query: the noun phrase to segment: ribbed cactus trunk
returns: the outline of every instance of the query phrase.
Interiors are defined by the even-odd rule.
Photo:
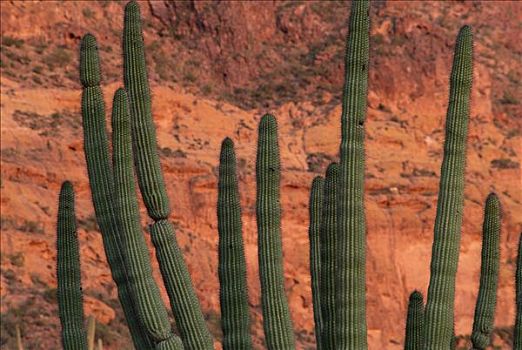
[[[475,311],[473,327],[473,331],[471,337],[473,348],[479,350],[484,350],[490,343],[491,334],[494,328],[494,321],[497,293],[498,277],[500,258],[500,240],[501,218],[501,209],[498,197],[493,193],[488,196],[486,201],[484,214],[480,280],[479,291]]]
[[[219,265],[218,270],[220,285],[221,324],[223,332],[223,350],[248,350],[253,348],[250,332],[247,279],[247,273],[242,231],[241,212],[239,190],[236,172],[236,159],[233,142],[229,137],[222,142],[221,149],[219,171],[217,212],[219,237],[218,254]]]
[[[336,279],[337,269],[336,262],[337,216],[337,197],[338,187],[339,167],[337,163],[331,163],[327,169],[324,189],[321,227],[320,232],[321,260],[321,277],[320,281],[321,301],[321,309],[323,328],[321,337],[323,350],[336,350],[336,307],[335,300],[337,291],[336,288]]]
[[[277,123],[275,117],[267,114],[262,117],[259,127],[258,146],[256,164],[256,211],[258,235],[258,248],[264,333],[266,346],[270,350],[290,350],[295,348],[292,324],[284,287],[283,261],[281,231],[280,182],[280,160],[277,130]]]
[[[313,179],[309,202],[309,233],[310,255],[310,263],[311,283],[313,308],[317,349],[323,350],[322,333],[324,326],[322,321],[321,306],[322,299],[320,290],[321,272],[321,248],[320,239],[321,219],[323,203],[324,187],[324,180],[320,175]]]
[[[113,199],[114,187],[112,167],[110,160],[105,118],[105,105],[100,84],[100,65],[96,39],[92,35],[88,34],[83,37],[80,52],[80,78],[82,85],[82,116],[84,136],[84,149],[93,203],[98,224],[102,233],[104,248],[113,278],[117,286],[119,299],[123,309],[134,344],[137,349],[153,349],[153,343],[140,325],[130,292],[121,248],[122,237],[116,213],[113,209]]]
[[[518,252],[516,272],[516,317],[514,331],[514,339],[513,350],[522,350],[522,234],[520,234],[518,248]]]
[[[124,77],[125,87],[129,95],[130,107],[132,118],[132,135],[134,147],[134,154],[137,176],[142,196],[149,215],[154,221],[150,231],[163,279],[170,301],[173,312],[185,348],[201,350],[213,349],[213,342],[208,330],[181,251],[177,243],[173,225],[168,219],[170,212],[170,206],[160,165],[154,124],[152,120],[151,101],[147,75],[139,5],[134,1],[130,1],[125,8],[123,43],[124,67]]]
[[[405,350],[422,350],[423,323],[424,325],[424,311],[423,296],[419,291],[415,291],[410,294],[408,306],[406,326],[405,346],[404,347]]]
[[[338,229],[337,264],[338,268],[336,286],[338,292],[336,302],[337,313],[336,328],[336,348],[340,350],[363,350],[367,348],[366,304],[365,291],[366,247],[364,201],[364,127],[367,105],[367,88],[369,61],[369,2],[358,0],[352,2],[345,59],[345,80],[343,92],[340,157],[338,203]]]
[[[147,246],[141,228],[138,205],[134,180],[134,175],[130,119],[125,90],[119,88],[115,94],[113,103],[112,124],[113,161],[114,179],[114,210],[117,214],[120,229],[122,233],[123,255],[126,268],[129,287],[135,308],[140,321],[140,325],[154,342],[155,348],[182,349],[179,339],[173,335],[166,308],[161,297],[159,288],[153,278],[151,265]]]
[[[83,323],[84,319],[80,264],[79,247],[76,224],[74,200],[74,192],[72,184],[66,180],[62,185],[59,197],[59,203],[57,223],[57,277],[58,283],[57,292],[58,306],[61,324],[61,335],[63,348],[66,350],[87,350],[87,341],[86,334]]]
[[[457,269],[460,241],[464,194],[464,178],[469,108],[472,80],[472,69],[473,41],[470,27],[464,26],[460,31],[457,39],[450,82],[450,92],[446,123],[446,137],[444,147],[444,155],[441,172],[441,176],[432,250],[431,271],[425,315],[425,326],[424,349],[428,350],[446,350],[450,346],[454,321],[455,278]]]

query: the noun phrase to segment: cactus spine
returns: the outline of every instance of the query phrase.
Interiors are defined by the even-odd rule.
[[[516,272],[516,317],[514,331],[514,339],[513,350],[522,350],[522,233],[519,238]]]
[[[219,240],[219,265],[220,297],[223,337],[223,346],[224,350],[243,349],[247,350],[253,347],[250,332],[248,301],[248,293],[246,277],[247,272],[243,242],[240,201],[238,183],[236,173],[236,159],[233,142],[229,137],[222,141],[220,158],[217,209]]]
[[[331,163],[327,169],[324,190],[320,238],[321,252],[321,276],[320,280],[321,300],[321,310],[323,326],[322,335],[323,349],[336,349],[336,327],[335,322],[336,306],[335,302],[336,294],[336,247],[337,217],[337,195],[339,171],[339,167],[337,163]]]
[[[256,211],[258,234],[259,265],[261,286],[263,321],[266,345],[269,350],[289,350],[294,348],[294,337],[288,305],[284,289],[283,261],[281,235],[280,180],[280,160],[277,133],[277,124],[274,116],[267,114],[262,117],[259,127],[258,146],[256,164],[256,182],[257,186],[256,203]]]
[[[424,348],[429,350],[446,349],[450,346],[453,326],[455,287],[455,279],[457,268],[460,240],[464,193],[464,177],[469,109],[469,104],[472,81],[472,63],[473,41],[470,26],[463,26],[457,37],[452,71],[450,79],[450,93],[446,124],[446,138],[444,146],[444,155],[442,165],[441,176],[432,250],[431,271],[425,315],[425,327]]]
[[[65,350],[76,350],[87,349],[87,342],[85,330],[83,325],[84,315],[82,301],[81,276],[78,238],[77,233],[74,200],[74,192],[72,184],[66,180],[62,185],[59,197],[59,203],[57,223],[57,272],[58,284],[57,293],[60,318],[62,328],[61,332],[62,344]]]
[[[364,181],[364,123],[366,115],[367,82],[368,78],[369,56],[369,2],[360,0],[352,2],[345,58],[345,80],[343,92],[340,158],[339,174],[338,221],[338,250],[337,255],[338,277],[336,283],[338,293],[336,301],[337,315],[337,349],[354,349],[363,350],[367,348],[366,304],[365,293],[365,247],[365,217],[363,201]]]
[[[132,116],[132,138],[134,143],[136,172],[143,199],[149,215],[155,221],[151,227],[151,237],[156,250],[157,258],[179,331],[185,347],[192,349],[213,349],[213,343],[200,308],[199,302],[192,286],[192,282],[177,242],[172,224],[168,219],[171,211],[157,152],[157,145],[154,125],[152,120],[151,101],[147,75],[139,5],[134,1],[130,1],[125,8],[123,43],[124,67],[124,77],[125,87],[129,95],[130,109]]]
[[[482,247],[481,260],[481,270],[479,292],[476,305],[471,339],[474,349],[484,350],[489,345],[494,323],[498,277],[500,254],[499,243],[500,245],[500,225],[501,209],[498,197],[493,193],[488,196],[486,201],[484,214]]]
[[[422,342],[424,315],[423,295],[419,291],[415,291],[410,294],[408,306],[406,326],[405,350],[422,350]]]
[[[315,329],[315,333],[317,348],[319,350],[323,348],[322,336],[324,325],[322,321],[321,306],[322,298],[320,289],[321,275],[321,251],[320,236],[322,208],[323,204],[324,186],[324,180],[320,175],[313,179],[309,202],[309,232],[310,254],[310,264],[312,297]]]

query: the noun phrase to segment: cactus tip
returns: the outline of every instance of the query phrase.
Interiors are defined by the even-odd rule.
[[[84,51],[93,49],[97,49],[97,41],[94,35],[90,33],[88,33],[84,35],[81,41],[81,50]]]
[[[421,301],[423,300],[423,296],[421,292],[417,290],[414,290],[410,295],[410,301]]]
[[[228,137],[227,137],[223,139],[222,144],[222,148],[229,147],[227,148],[232,148],[234,147],[234,143],[232,139]]]

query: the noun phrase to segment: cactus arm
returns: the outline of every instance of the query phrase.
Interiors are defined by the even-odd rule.
[[[82,298],[80,261],[74,202],[74,192],[72,184],[66,180],[62,185],[59,197],[59,203],[57,223],[57,276],[58,282],[57,295],[59,312],[62,329],[61,333],[63,349],[67,350],[76,350],[87,349],[87,342],[86,333],[83,325],[84,317]]]
[[[97,222],[102,233],[104,248],[111,271],[112,277],[117,286],[118,294],[134,344],[137,349],[152,349],[152,342],[140,327],[131,297],[127,282],[127,278],[120,245],[121,239],[116,216],[112,208],[114,187],[111,163],[109,159],[109,145],[107,137],[105,118],[105,106],[102,91],[100,87],[100,69],[97,45],[95,37],[89,34],[83,36],[80,52],[80,79],[83,87],[82,94],[82,116],[84,136],[84,149],[91,191]]]
[[[127,98],[124,89],[118,89],[115,94],[113,104],[112,122],[113,148],[114,188],[115,211],[118,216],[120,228],[122,232],[122,251],[127,272],[128,283],[141,326],[149,336],[156,343],[168,342],[174,344],[169,338],[176,338],[173,334],[168,318],[168,314],[160,294],[159,288],[153,278],[148,249],[140,226],[139,211],[134,180],[130,118],[128,113]]]
[[[322,344],[322,335],[324,326],[322,320],[321,309],[322,299],[320,287],[321,273],[321,249],[320,238],[321,218],[323,202],[324,179],[319,175],[313,179],[309,202],[309,233],[310,255],[310,265],[312,297],[315,328],[315,337],[318,350],[323,349]]]
[[[343,94],[340,157],[338,207],[338,243],[337,266],[339,267],[336,281],[338,293],[336,302],[337,312],[337,349],[354,349],[363,350],[367,348],[366,304],[365,291],[366,246],[365,241],[365,218],[363,198],[364,184],[364,123],[366,115],[366,106],[369,57],[369,1],[353,1],[350,16],[345,61],[345,80]]]
[[[323,322],[323,330],[322,335],[323,349],[328,350],[336,349],[336,329],[335,322],[336,306],[335,302],[336,294],[336,246],[337,220],[337,195],[339,171],[339,167],[337,163],[331,163],[327,169],[324,190],[320,238],[321,254],[321,278],[320,282],[321,296],[321,310]]]
[[[479,292],[476,305],[471,339],[474,349],[484,350],[490,344],[494,323],[499,266],[500,254],[500,235],[501,209],[498,197],[493,193],[488,196],[486,201],[483,226],[483,234],[481,260],[481,270]]]
[[[472,57],[473,41],[470,27],[464,26],[459,33],[456,44],[452,71],[450,81],[450,93],[446,124],[446,138],[444,146],[444,154],[441,172],[441,176],[432,250],[431,271],[425,315],[425,327],[424,348],[432,350],[447,349],[451,341],[453,325],[455,286],[455,280],[458,262],[464,193],[464,178],[469,107],[472,81]]]
[[[134,146],[134,157],[138,181],[143,199],[149,215],[155,221],[151,227],[151,235],[156,251],[157,257],[174,316],[184,344],[188,349],[213,349],[213,342],[207,327],[185,263],[177,242],[172,224],[167,220],[170,213],[170,207],[157,151],[157,144],[151,109],[151,98],[148,84],[139,5],[134,1],[130,1],[125,8],[123,43],[125,88],[129,94],[130,108],[132,119],[132,135]]]
[[[408,306],[406,328],[405,345],[404,350],[421,350],[422,348],[423,325],[424,319],[424,312],[423,297],[421,293],[417,291],[415,291],[410,294]]]
[[[522,350],[522,233],[519,238],[518,251],[517,263],[516,272],[516,310],[516,317],[514,331],[514,337],[513,350]]]
[[[230,350],[253,349],[250,331],[246,264],[243,241],[239,191],[236,170],[236,158],[234,150],[234,144],[231,139],[227,138],[222,141],[220,157],[217,210],[219,241],[218,247],[219,261],[220,300],[223,337],[223,350]]]
[[[292,323],[284,288],[283,260],[281,234],[280,180],[280,160],[277,133],[277,123],[274,116],[267,114],[262,117],[259,128],[258,144],[256,162],[256,212],[258,235],[258,252],[261,288],[261,299],[266,346],[270,350],[289,350],[295,348]]]
[[[142,35],[140,10],[137,1],[130,1],[125,8],[123,43],[124,67],[124,84],[129,96],[130,110],[132,117],[132,128],[137,176],[142,195],[150,217],[155,220],[166,219],[170,213],[169,200],[165,188],[165,184],[161,170],[157,146],[155,127],[152,120],[151,97],[148,82],[145,57],[144,44]]]

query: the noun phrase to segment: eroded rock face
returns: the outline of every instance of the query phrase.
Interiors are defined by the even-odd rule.
[[[273,3],[261,6],[244,3],[176,3],[151,1],[142,5],[156,127],[162,163],[180,243],[211,330],[219,339],[216,198],[219,145],[226,135],[236,142],[252,317],[257,348],[263,348],[262,341],[255,218],[255,152],[257,124],[261,115],[269,110],[278,117],[282,163],[282,200],[286,287],[300,350],[313,345],[313,321],[308,267],[307,204],[311,181],[337,157],[340,134],[340,95],[343,79],[343,50],[348,4],[299,3]],[[520,72],[516,70],[516,55],[522,51],[510,16],[521,13],[521,6],[514,4],[375,3],[372,9],[372,44],[366,144],[367,290],[369,341],[371,349],[401,349],[408,294],[415,288],[426,294],[439,178],[453,41],[459,26],[465,22],[475,27],[476,55],[466,174],[465,209],[456,296],[456,334],[470,334],[479,276],[483,201],[491,190],[497,192],[503,204],[502,256],[496,323],[497,328],[511,327],[514,317],[514,259],[522,222],[522,196],[520,188],[521,114]],[[1,155],[2,193],[1,280],[2,344],[10,342],[10,325],[21,321],[26,343],[51,350],[59,344],[57,310],[54,298],[56,253],[54,231],[59,185],[67,178],[75,184],[80,232],[83,286],[86,296],[86,314],[94,314],[101,323],[108,324],[105,343],[116,350],[129,344],[93,214],[83,153],[77,61],[78,39],[89,30],[100,39],[107,106],[121,81],[120,43],[122,8],[119,4],[65,3],[53,8],[43,3],[12,3],[2,5]],[[148,222],[142,210],[143,226]]]

